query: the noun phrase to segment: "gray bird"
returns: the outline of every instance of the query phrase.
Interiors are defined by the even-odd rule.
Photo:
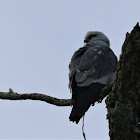
[[[77,50],[72,57],[71,61],[69,65],[69,87],[72,92],[73,107],[69,118],[71,122],[72,121],[78,123],[81,118],[89,108],[92,105],[99,99],[99,95],[102,88],[103,88],[107,85],[112,83],[114,80],[115,76],[115,72],[117,64],[117,58],[113,52],[110,48],[110,42],[108,38],[101,32],[95,31],[89,31],[86,35],[84,40],[85,44],[85,45]]]

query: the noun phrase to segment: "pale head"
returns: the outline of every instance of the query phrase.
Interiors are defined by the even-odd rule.
[[[96,31],[88,31],[90,32],[86,32],[88,33],[86,34],[84,42],[87,43],[94,41],[100,40],[106,42],[109,46],[110,44],[110,42],[108,38],[107,39],[107,35],[106,37],[102,32]]]

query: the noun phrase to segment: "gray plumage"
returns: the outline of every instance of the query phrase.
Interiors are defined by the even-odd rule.
[[[69,86],[72,92],[72,98],[76,103],[76,100],[80,94],[79,92],[78,94],[79,88],[82,88],[87,87],[85,88],[91,87],[92,84],[93,85],[95,89],[96,86],[94,85],[97,83],[104,85],[111,84],[114,80],[116,67],[117,63],[117,59],[113,52],[110,48],[110,44],[109,40],[102,32],[94,31],[95,32],[91,31],[86,34],[84,42],[87,43],[83,47],[76,51],[72,57],[71,61],[69,65],[69,71],[70,69],[69,78]],[[93,94],[94,96],[94,91],[91,91],[90,89],[90,93],[83,93],[84,97],[85,96],[88,94]],[[88,110],[86,109],[82,109],[85,110],[81,113],[80,113],[79,117],[83,117],[80,115],[84,115],[84,113]],[[70,120],[75,121],[77,121],[72,119],[71,119],[73,115],[71,114],[70,116]],[[85,102],[86,105],[86,101],[82,101]]]

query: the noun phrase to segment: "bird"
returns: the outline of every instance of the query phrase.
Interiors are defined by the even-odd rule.
[[[80,120],[85,114],[89,107],[94,105],[94,104],[99,98],[100,93],[102,89],[103,88],[107,85],[112,84],[115,78],[115,74],[117,63],[117,58],[113,51],[111,50],[110,46],[110,42],[108,38],[104,33],[97,31],[88,31],[86,35],[84,41],[84,46],[78,49],[73,55],[71,59],[71,61],[69,65],[69,86],[70,90],[72,93],[72,110],[69,117],[70,121],[74,122],[78,124]]]

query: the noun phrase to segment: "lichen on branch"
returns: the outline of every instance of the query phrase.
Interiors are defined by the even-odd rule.
[[[10,87],[9,92],[0,92],[0,99],[11,100],[25,100],[29,99],[30,100],[37,100],[46,102],[53,105],[60,106],[68,106],[72,105],[72,100],[70,99],[60,99],[46,95],[47,94],[33,93],[18,93],[14,92]],[[102,90],[100,94],[100,98],[99,98],[98,102],[101,102],[105,96],[107,96],[111,90],[112,85],[109,85],[104,88]]]

